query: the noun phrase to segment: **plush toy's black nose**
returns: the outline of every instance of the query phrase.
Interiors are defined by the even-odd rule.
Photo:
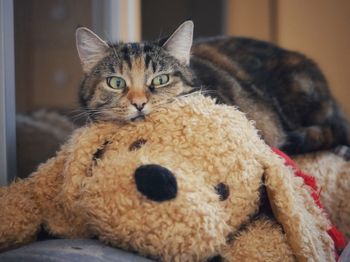
[[[177,194],[177,182],[175,177],[171,171],[159,165],[143,165],[136,169],[135,174],[135,178],[136,184],[138,191],[150,199],[159,202],[169,200],[175,198]]]

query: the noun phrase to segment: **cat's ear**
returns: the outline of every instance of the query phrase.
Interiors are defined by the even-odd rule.
[[[181,62],[185,64],[189,64],[190,56],[190,52],[193,40],[193,31],[194,25],[192,21],[187,21],[183,23],[176,29],[176,30],[168,39],[164,44],[163,46],[170,54],[176,58]]]
[[[92,68],[107,54],[108,44],[99,37],[93,32],[87,28],[81,27],[76,30],[76,43],[77,49],[82,66],[84,72],[89,73]]]

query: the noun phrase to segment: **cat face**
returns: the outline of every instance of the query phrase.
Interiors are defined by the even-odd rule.
[[[120,121],[130,121],[143,118],[163,104],[171,102],[174,98],[190,92],[192,88],[192,74],[189,68],[190,51],[192,43],[193,24],[190,20],[180,26],[168,39],[163,45],[156,43],[119,43],[114,45],[108,44],[87,28],[78,28],[76,32],[77,47],[83,70],[85,74],[82,83],[79,94],[81,105],[93,120]]]

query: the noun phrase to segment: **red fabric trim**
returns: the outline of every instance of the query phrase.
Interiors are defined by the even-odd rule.
[[[273,152],[280,156],[285,160],[285,164],[293,168],[296,176],[303,178],[305,184],[311,187],[312,189],[311,195],[318,207],[319,206],[323,210],[323,206],[320,200],[320,196],[321,190],[317,193],[318,189],[317,185],[316,180],[313,176],[308,175],[300,170],[292,159],[287,155],[281,151],[275,148],[272,148]],[[333,240],[335,247],[338,252],[339,255],[341,252],[345,247],[346,243],[345,244],[345,239],[343,235],[336,227],[332,225],[330,229],[329,228],[327,232]]]

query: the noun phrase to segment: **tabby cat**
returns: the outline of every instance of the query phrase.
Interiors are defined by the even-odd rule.
[[[182,96],[199,90],[205,94],[213,97],[220,103],[236,106],[245,113],[249,119],[254,120],[264,140],[270,145],[282,149],[291,154],[301,153],[330,148],[342,144],[349,145],[349,130],[347,121],[330,93],[326,79],[315,63],[300,53],[285,50],[270,43],[251,39],[225,36],[202,40],[192,44],[193,26],[192,21],[186,21],[169,37],[155,42],[110,44],[104,41],[87,28],[78,28],[76,32],[77,47],[84,74],[80,90],[80,101],[83,108],[93,120],[116,121],[132,121],[142,119],[161,105],[172,101],[176,97]]]

